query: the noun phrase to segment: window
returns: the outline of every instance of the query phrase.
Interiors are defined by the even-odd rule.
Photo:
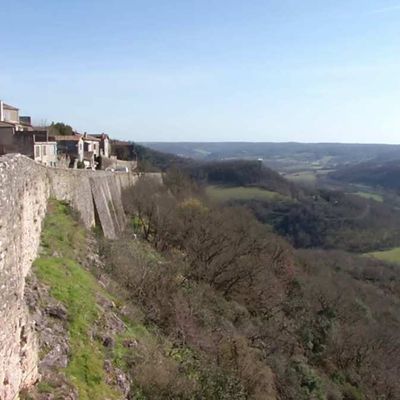
[[[43,148],[43,154],[45,157],[46,153],[46,147],[48,146],[44,145]]]
[[[35,146],[35,158],[40,158],[40,146]]]

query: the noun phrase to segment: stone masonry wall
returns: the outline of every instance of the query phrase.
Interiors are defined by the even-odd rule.
[[[7,155],[0,158],[0,400],[16,400],[20,390],[33,384],[38,378],[37,366],[38,358],[35,334],[24,300],[25,279],[37,254],[39,244],[42,222],[46,212],[47,202],[50,197],[66,201],[80,213],[82,221],[87,228],[94,227],[97,214],[105,236],[109,238],[116,238],[125,226],[125,217],[120,193],[124,188],[135,184],[137,177],[126,173],[111,173],[98,171],[66,170],[45,167],[22,155]]]

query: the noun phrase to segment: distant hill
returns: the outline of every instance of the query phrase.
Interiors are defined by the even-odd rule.
[[[328,175],[329,177],[336,180],[347,183],[355,183],[398,191],[400,190],[400,159],[395,161],[381,162],[374,161],[372,162],[367,162],[345,168],[342,168]]]
[[[184,169],[189,176],[197,182],[216,185],[235,186],[255,186],[260,187],[289,196],[294,195],[297,191],[294,185],[288,181],[275,171],[263,165],[261,162],[248,160],[230,160],[228,161],[196,162],[188,163]]]
[[[123,160],[137,160],[138,162],[139,170],[144,171],[165,171],[173,166],[181,166],[189,162],[190,164],[190,160],[187,160],[174,154],[158,151],[148,147],[132,142],[111,141],[112,154]]]
[[[198,183],[203,184],[210,184],[230,186],[256,186],[286,195],[291,196],[297,192],[295,185],[291,183],[284,178],[277,172],[267,167],[258,161],[252,160],[201,161],[156,150],[132,142],[124,145],[123,152],[117,151],[115,154],[121,158],[129,160],[137,157],[140,171],[166,171],[172,168],[177,167]],[[119,150],[116,146],[115,150]]]
[[[261,159],[268,166],[278,170],[300,169],[310,167],[335,168],[342,165],[351,165],[372,160],[391,160],[400,158],[400,145],[368,144],[317,143],[300,143],[290,142],[286,143],[250,142],[169,142],[147,142],[142,144],[155,150],[169,153],[184,157],[188,157],[199,160],[250,159],[254,160]]]

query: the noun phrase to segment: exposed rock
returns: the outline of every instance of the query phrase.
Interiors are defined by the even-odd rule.
[[[65,321],[67,318],[67,311],[63,305],[59,304],[54,306],[49,306],[45,308],[45,310],[46,314],[52,317]]]
[[[106,347],[110,348],[114,347],[115,343],[114,339],[110,336],[106,336],[103,340],[103,345]]]
[[[107,382],[108,384],[117,386],[123,394],[126,399],[131,389],[131,382],[129,378],[121,369],[114,367],[110,360],[105,360],[104,365],[104,369],[107,374]]]
[[[127,348],[130,348],[137,347],[138,343],[137,340],[133,339],[125,339],[123,342],[123,346]]]

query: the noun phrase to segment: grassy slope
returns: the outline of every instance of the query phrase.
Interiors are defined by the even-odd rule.
[[[363,191],[353,192],[352,194],[368,199],[374,200],[378,202],[383,202],[383,198],[382,195],[375,193]]]
[[[223,202],[231,200],[249,200],[254,199],[263,200],[282,199],[285,197],[278,193],[267,190],[261,188],[253,187],[231,187],[217,186],[211,185],[206,188],[206,192],[209,197],[213,200]]]
[[[176,360],[176,354],[171,354],[171,343],[135,320],[131,315],[119,314],[117,310],[113,310],[123,321],[126,327],[125,331],[115,336],[115,346],[111,349],[105,349],[103,344],[92,338],[95,325],[103,318],[103,310],[97,303],[99,296],[112,300],[126,309],[124,301],[120,301],[120,292],[118,298],[104,289],[90,272],[81,266],[77,260],[82,259],[87,250],[86,231],[72,214],[69,206],[55,201],[50,201],[48,211],[42,232],[42,250],[40,256],[34,261],[34,271],[38,278],[48,286],[53,297],[63,303],[67,310],[70,353],[69,363],[65,371],[66,378],[77,388],[80,400],[107,399],[111,400],[124,398],[120,392],[105,382],[104,361],[108,359],[113,361],[114,366],[123,370],[129,374],[132,362],[140,364],[139,369],[150,363],[145,361],[148,357],[155,357],[154,364],[161,360],[165,363],[181,364],[181,360]],[[130,390],[135,399],[145,400],[150,398],[143,393],[152,382],[144,382],[145,377],[141,376],[134,380]],[[54,394],[53,382],[39,382],[39,392]],[[142,257],[153,258],[157,256],[147,248],[139,248],[135,251],[143,251]],[[138,343],[137,347],[126,347],[123,342],[131,342]]]
[[[400,247],[396,247],[389,250],[368,253],[367,255],[377,258],[384,261],[393,263],[398,264],[400,264]]]
[[[290,181],[296,183],[300,183],[310,185],[315,185],[317,180],[317,176],[315,171],[311,171],[310,170],[306,171],[298,171],[290,174],[286,174],[284,177]]]
[[[68,311],[68,328],[70,339],[70,357],[69,364],[65,372],[67,377],[78,390],[80,400],[99,398],[105,398],[116,399],[122,396],[105,383],[103,367],[104,357],[102,345],[91,338],[90,331],[91,327],[99,317],[99,310],[96,303],[96,293],[102,291],[93,276],[79,265],[75,260],[83,250],[85,245],[85,232],[72,217],[69,209],[66,205],[55,202],[51,202],[42,235],[42,255],[34,262],[34,270],[40,280],[50,287],[50,294],[65,305]]]

